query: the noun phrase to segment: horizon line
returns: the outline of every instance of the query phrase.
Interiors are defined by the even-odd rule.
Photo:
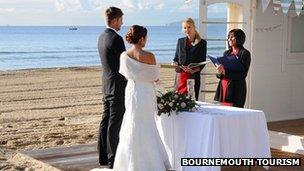
[[[105,27],[105,25],[0,25],[0,27]],[[175,25],[144,25],[142,26],[149,27],[161,27],[159,26],[166,27],[172,27]],[[133,25],[124,25],[121,27],[130,27]]]
[[[105,27],[105,25],[25,25],[27,24],[22,25],[18,25],[4,24],[0,24],[0,27],[10,27],[8,26],[16,27],[20,26],[29,27],[56,27],[54,26],[63,27],[83,27],[81,26],[88,27]],[[172,26],[171,24],[173,23],[182,22],[182,20],[180,21],[173,21],[165,24],[155,25],[142,25],[144,26],[148,26],[146,27],[153,26],[164,26],[168,27]],[[211,17],[209,18],[206,19],[226,19],[228,18],[224,18]],[[121,27],[129,27],[133,25],[135,24],[133,24],[131,25],[124,25]],[[197,18],[193,19],[196,20],[197,20]]]

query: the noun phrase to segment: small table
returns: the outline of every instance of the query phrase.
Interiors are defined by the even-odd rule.
[[[201,167],[187,166],[181,166],[181,158],[271,158],[268,130],[265,117],[263,111],[216,105],[202,102],[197,102],[200,106],[196,112],[181,112],[177,115],[173,112],[170,117],[163,115],[157,118],[157,126],[161,137],[168,153],[170,162],[175,170],[180,171],[198,171],[207,170],[209,171],[220,170],[220,167],[216,166]]]

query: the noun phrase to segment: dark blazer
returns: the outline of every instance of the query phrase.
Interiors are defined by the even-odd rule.
[[[173,61],[177,62],[179,65],[183,65],[186,66],[191,63],[197,63],[201,62],[206,61],[206,57],[207,43],[204,39],[200,39],[202,40],[194,46],[189,49],[188,50],[186,46],[187,37],[182,38],[178,39],[175,55]],[[192,73],[190,78],[195,79],[195,89],[196,99],[198,100],[199,91],[200,87],[200,72],[197,72],[193,74]],[[204,65],[200,67],[201,71],[203,69],[205,65]],[[179,72],[178,68],[176,71]]]
[[[225,75],[221,74],[217,74],[217,78],[221,79],[220,80],[218,84],[214,100],[218,101],[223,102],[222,97],[223,97],[222,86],[221,80],[224,78],[228,78],[229,79],[227,87],[226,97],[225,98],[225,102],[228,102],[233,104],[233,106],[238,107],[244,107],[245,102],[246,98],[247,89],[246,86],[246,79],[250,65],[251,60],[251,56],[250,52],[246,49],[245,48],[241,48],[238,53],[237,55],[239,60],[242,64],[243,65],[245,70],[241,72],[237,72],[225,71]],[[224,56],[230,55],[231,51],[232,50],[228,50],[224,52]]]
[[[111,168],[113,167],[115,156],[116,151],[119,140],[119,134],[120,128],[125,110],[124,100],[125,88],[127,82],[123,75],[119,73],[120,60],[120,56],[123,51],[125,51],[125,46],[122,37],[117,34],[113,29],[107,28],[100,36],[98,42],[98,49],[100,57],[103,70],[102,74],[102,78],[103,106],[103,113],[99,128],[98,144],[99,160],[100,165],[107,165]]]
[[[107,99],[112,98],[115,96],[119,95],[123,95],[124,93],[126,83],[126,79],[119,73],[120,59],[119,61],[120,55],[121,53],[126,50],[124,43],[123,38],[114,31],[114,30],[108,28],[100,35],[98,43],[98,49],[100,57],[103,70],[102,74],[103,90],[104,97]]]
[[[203,39],[197,44],[189,49],[190,50],[187,50],[186,45],[187,38],[186,37],[178,39],[175,55],[173,61],[178,62],[179,65],[187,65],[190,63],[197,63],[201,62],[206,61],[206,56],[207,42]],[[200,68],[203,69],[204,65]]]

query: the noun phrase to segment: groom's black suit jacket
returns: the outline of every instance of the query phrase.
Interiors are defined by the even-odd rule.
[[[125,46],[122,37],[117,34],[113,29],[107,28],[100,36],[98,42],[98,48],[102,66],[103,69],[102,74],[102,78],[103,106],[103,113],[100,125],[99,132],[98,144],[99,158],[99,163],[102,165],[106,165],[108,164],[111,169],[113,167],[116,150],[118,144],[120,127],[122,122],[124,111],[125,113],[124,97],[126,84],[127,82],[123,75],[119,74],[120,58],[120,54],[125,50]]]
[[[119,71],[120,61],[120,55],[123,51],[127,50],[125,48],[124,42],[121,36],[117,34],[114,30],[108,28],[100,35],[98,43],[98,48],[102,66],[103,70],[102,74],[103,90],[103,94],[105,99],[110,100],[118,96],[124,96],[124,92],[126,84],[126,79],[117,71]]]

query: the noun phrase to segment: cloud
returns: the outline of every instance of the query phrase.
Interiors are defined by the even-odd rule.
[[[79,0],[83,9],[86,10],[94,10],[100,7],[101,5],[101,0]]]
[[[150,7],[149,3],[145,2],[138,2],[137,7],[139,10],[150,9]]]
[[[126,9],[135,9],[136,8],[133,1],[131,0],[122,0],[122,4],[124,5]]]
[[[178,9],[182,12],[185,12],[190,10],[191,8],[192,10],[192,6],[188,4],[184,4]]]
[[[55,0],[55,6],[58,11],[68,11],[83,10],[88,11],[98,9],[100,6],[101,8],[101,0]]]
[[[0,12],[14,12],[15,10],[15,8],[0,8]]]
[[[163,3],[161,3],[157,5],[153,8],[159,10],[160,10],[164,8],[165,4]]]
[[[161,10],[165,8],[168,4],[177,3],[173,0],[167,0],[169,1],[160,0],[110,0],[112,1],[106,0],[55,0],[55,6],[58,11],[73,11],[80,10],[89,11],[103,8],[104,9],[110,6],[117,6],[125,10],[130,12],[134,12],[144,10],[151,10],[149,9],[157,10]],[[180,3],[183,4],[183,2]]]
[[[164,8],[165,4],[164,2],[163,4],[163,0],[122,0],[122,4],[123,4],[125,9],[128,10],[140,11],[141,10],[147,10],[151,9],[160,10]]]

